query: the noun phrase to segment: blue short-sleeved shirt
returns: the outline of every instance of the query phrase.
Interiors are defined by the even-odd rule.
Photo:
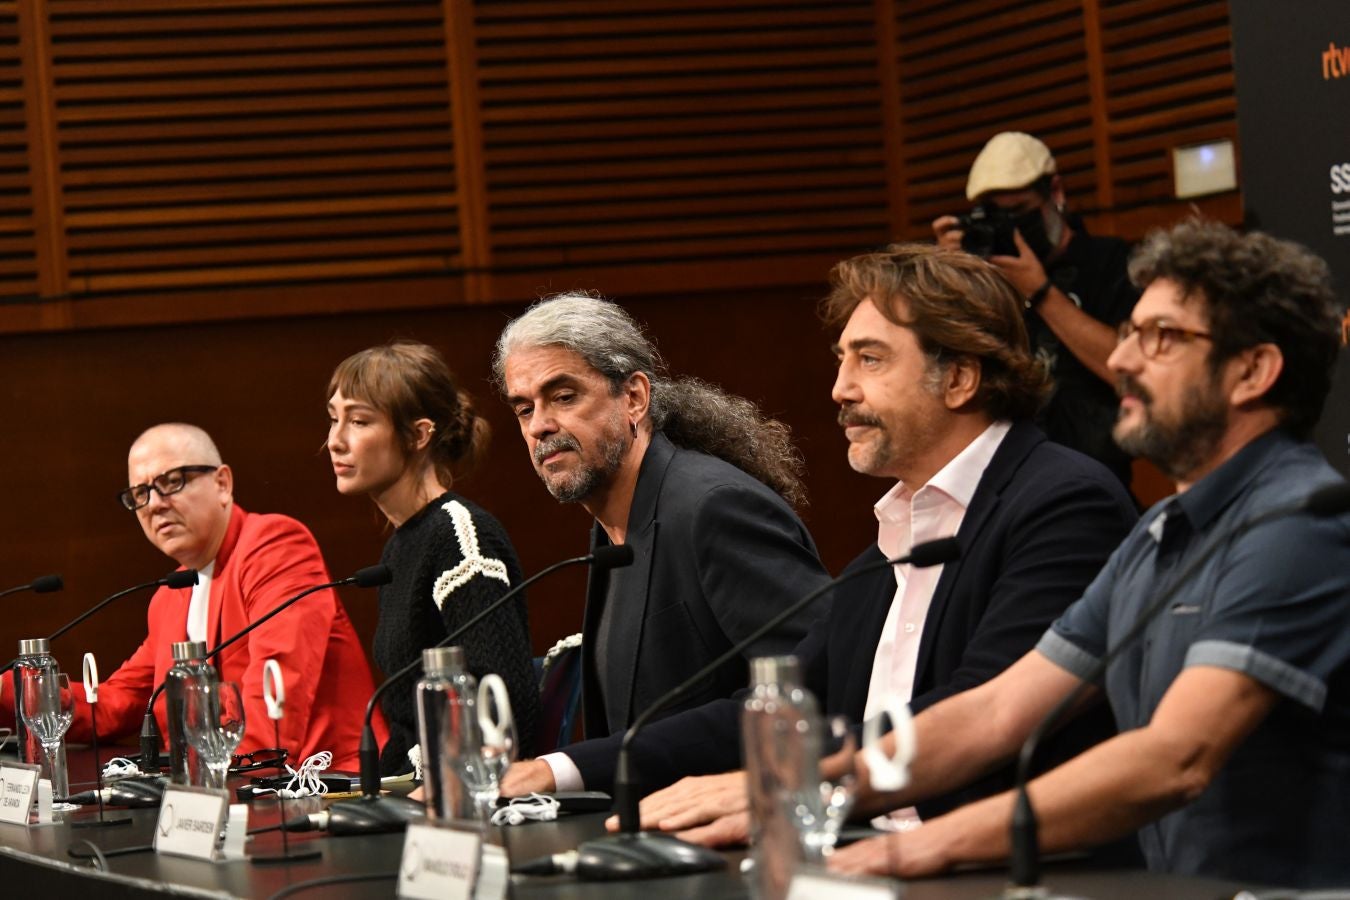
[[[1245,673],[1283,698],[1233,755],[1199,799],[1143,828],[1139,837],[1150,869],[1296,886],[1350,885],[1350,516],[1321,520],[1302,514],[1270,521],[1235,537],[1215,553],[1151,624],[1141,639],[1110,666],[1104,688],[1121,732],[1146,725],[1176,676],[1187,666],[1214,666]],[[1165,500],[1146,513],[1077,603],[1070,607],[1037,644],[1039,653],[1080,677],[1135,623],[1138,615],[1214,535],[1228,534],[1251,516],[1295,502],[1317,488],[1341,480],[1316,449],[1276,429],[1253,442],[1183,494]]]

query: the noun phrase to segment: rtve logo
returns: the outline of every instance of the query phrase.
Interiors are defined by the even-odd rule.
[[[1337,48],[1334,42],[1329,42],[1328,48],[1322,55],[1322,66],[1324,81],[1350,75],[1350,46]]]

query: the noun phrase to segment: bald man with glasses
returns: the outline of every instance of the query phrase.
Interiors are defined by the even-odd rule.
[[[100,687],[99,698],[100,737],[117,738],[138,732],[149,697],[172,665],[171,644],[191,639],[213,647],[305,589],[331,580],[316,542],[304,525],[286,516],[248,513],[233,502],[233,473],[206,432],[192,425],[173,423],[151,427],[134,442],[128,456],[128,484],[117,499],[135,515],[148,540],[182,567],[199,569],[199,585],[188,589],[160,588],[149,602],[147,637],[133,655]],[[267,658],[278,660],[286,685],[286,715],[281,724],[281,739],[293,766],[318,751],[332,751],[334,769],[356,770],[362,707],[374,688],[366,655],[336,593],[329,589],[309,596],[225,650],[214,662],[223,680],[238,682],[245,699],[247,730],[238,752],[244,754],[275,743],[262,695],[262,668]],[[69,735],[75,740],[87,740],[92,732],[89,708],[77,686],[76,716]],[[163,698],[155,705],[161,735],[168,734]]]

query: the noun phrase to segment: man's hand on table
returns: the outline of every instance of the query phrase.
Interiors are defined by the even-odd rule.
[[[503,797],[514,797],[525,796],[531,793],[553,793],[556,789],[552,768],[545,762],[537,759],[514,762],[508,769],[501,783],[500,792]]]
[[[745,772],[735,771],[716,775],[688,777],[643,799],[640,805],[641,828],[671,832],[688,841],[714,847],[745,843],[748,838],[748,825]],[[610,832],[618,829],[618,817],[612,817],[605,823]]]
[[[829,870],[849,874],[885,875],[909,878],[936,875],[948,869],[951,863],[939,841],[932,839],[937,831],[920,827],[910,831],[891,834],[858,842],[838,849],[827,859]]]

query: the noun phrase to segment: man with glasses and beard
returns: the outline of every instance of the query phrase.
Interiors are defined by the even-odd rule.
[[[1081,219],[1066,210],[1065,189],[1050,150],[1038,139],[1022,132],[1003,132],[990,139],[970,167],[966,194],[976,208],[969,216],[941,216],[931,224],[939,245],[951,249],[964,248],[986,258],[1010,280],[1023,299],[1027,329],[1033,351],[1043,359],[1054,381],[1054,391],[1037,420],[1051,439],[1100,460],[1128,486],[1131,479],[1131,459],[1110,438],[1116,403],[1106,362],[1114,344],[1114,328],[1128,316],[1139,295],[1126,274],[1129,246],[1121,239],[1089,235]]]
[[[118,497],[122,505],[134,514],[150,542],[182,567],[198,569],[199,584],[187,589],[160,588],[151,599],[147,615],[148,635],[133,655],[99,687],[99,736],[116,739],[139,732],[149,698],[173,664],[171,644],[193,640],[214,647],[302,590],[331,580],[314,537],[302,524],[286,516],[248,513],[233,502],[233,476],[207,432],[193,425],[172,423],[153,426],[138,437],[128,453],[129,485]],[[293,766],[319,751],[332,751],[334,769],[356,770],[361,727],[360,709],[374,687],[365,653],[336,593],[330,589],[312,594],[223,651],[213,662],[222,680],[239,683],[244,701],[247,730],[238,752],[242,754],[273,746],[276,740],[263,697],[263,663],[276,658],[285,680],[286,714],[280,723],[281,740]],[[91,713],[80,685],[74,685],[77,711],[69,733],[72,740],[88,740],[92,733]],[[155,705],[161,735],[168,735],[163,697]],[[383,720],[377,724],[381,744],[385,740]]]
[[[1199,567],[1073,712],[1108,701],[1121,734],[1031,782],[1029,795],[1040,822],[1040,849],[1049,854],[1136,833],[1152,870],[1300,887],[1343,886],[1350,882],[1350,818],[1343,809],[1350,786],[1350,516],[1285,515],[1246,529],[1243,523],[1342,481],[1308,439],[1324,404],[1338,347],[1337,318],[1327,265],[1303,247],[1258,233],[1242,236],[1219,224],[1190,222],[1150,237],[1131,261],[1131,275],[1145,289],[1109,360],[1121,396],[1115,438],[1174,478],[1179,492],[1147,512],[1080,599],[1046,632],[1037,647],[997,678],[935,706],[916,718],[919,754],[908,789],[884,797],[863,789],[863,809],[904,805],[972,778],[995,761],[1010,758],[1035,726],[1139,620],[1143,609],[1194,564]],[[837,853],[831,864],[839,869],[920,876],[966,862],[991,862],[1007,855],[1013,796],[1006,792],[929,821],[915,832],[858,843]]]
[[[827,580],[812,539],[790,505],[804,501],[800,459],[782,423],[764,419],[750,402],[693,379],[670,379],[652,344],[619,305],[592,296],[569,294],[542,301],[508,325],[498,341],[493,365],[497,382],[517,419],[537,473],[557,501],[580,504],[595,517],[592,546],[628,544],[636,556],[632,566],[592,575],[587,590],[582,643],[584,726],[588,738],[623,732],[646,707],[797,599]],[[739,663],[723,667],[667,714],[730,695],[747,684],[749,658],[782,654],[794,646],[816,611],[788,621],[750,646]],[[596,778],[586,762],[550,753],[548,778],[558,790],[575,789]],[[600,754],[596,764],[613,766],[612,754]]]

